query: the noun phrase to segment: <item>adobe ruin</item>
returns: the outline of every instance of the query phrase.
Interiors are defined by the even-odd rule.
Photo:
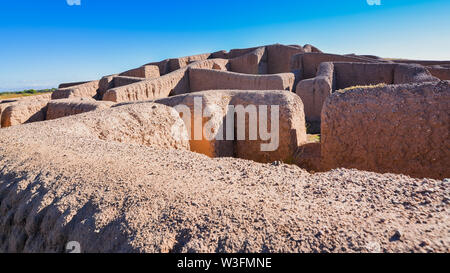
[[[441,251],[449,251],[447,208],[439,203],[449,196],[445,178],[450,177],[450,69],[449,62],[390,60],[368,55],[341,55],[324,53],[314,46],[284,45],[271,45],[201,54],[149,63],[139,67],[91,81],[61,84],[52,94],[0,102],[0,160],[4,166],[0,173],[0,251],[25,252],[47,251],[60,252],[67,241],[76,240],[83,243],[88,251],[136,252],[241,251],[276,251],[280,252],[330,250],[371,251],[369,237],[380,238],[399,226],[407,227],[404,241],[392,245],[387,238],[378,242],[384,251],[426,251],[427,245]],[[246,127],[265,128],[268,133],[278,129],[278,145],[274,151],[261,151],[261,145],[268,145],[274,139],[251,138],[247,130],[244,139],[210,139],[202,130],[199,139],[192,139],[194,123],[207,124],[214,137],[228,125],[235,129],[241,123]],[[422,225],[416,223],[424,220],[422,213],[400,211],[394,202],[416,204],[422,201],[418,185],[435,188],[435,193],[422,208],[433,219]],[[227,107],[250,106],[258,110],[252,122],[250,113],[227,115]],[[318,239],[316,223],[319,219],[331,228],[324,241]],[[208,109],[209,116],[195,117],[195,101],[200,98],[203,109]],[[279,129],[272,125],[272,108],[278,108]],[[262,120],[260,106],[270,106],[268,116]],[[342,228],[356,228],[356,234],[335,232]],[[300,229],[309,244],[294,239]],[[179,111],[178,105],[184,105],[189,117]],[[179,236],[189,233],[189,240],[181,242]],[[422,235],[432,226],[432,237]],[[380,216],[388,220],[383,224],[378,223]],[[398,189],[406,194],[396,196]],[[382,210],[373,209],[375,202]],[[420,243],[428,239],[426,247]]]

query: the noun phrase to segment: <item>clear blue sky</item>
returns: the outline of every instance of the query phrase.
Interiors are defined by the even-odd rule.
[[[369,6],[366,0],[263,1],[201,1],[191,0],[187,1],[81,0],[81,5],[69,6],[65,0],[16,0],[0,2],[0,91],[33,88],[55,87],[58,83],[63,82],[97,79],[104,75],[111,74],[133,68],[152,61],[224,49],[240,48],[273,43],[300,44],[310,43],[327,52],[342,53],[372,54],[388,57],[427,59],[450,59],[450,0],[381,0],[381,6]]]

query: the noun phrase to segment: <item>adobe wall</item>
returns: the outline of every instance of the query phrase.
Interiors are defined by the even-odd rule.
[[[253,90],[287,90],[291,92],[295,78],[293,73],[285,73],[273,75],[255,75],[236,73],[232,72],[203,69],[189,68],[189,79],[191,92],[203,91],[203,90],[226,89]]]
[[[302,47],[292,46],[287,46],[279,44],[272,45],[266,46],[268,62],[268,74],[273,74],[291,72],[290,61],[292,56],[300,53],[304,53],[304,49]]]
[[[450,61],[446,61],[424,60],[416,60],[398,59],[392,59],[391,61],[396,63],[413,64],[417,64],[425,66],[442,65],[450,65]]]
[[[33,122],[42,121],[46,119],[47,106],[48,100],[27,100],[14,103],[4,109],[1,115],[1,128],[7,127]]]
[[[433,82],[440,81],[431,75],[425,67],[419,65],[409,64],[379,63],[337,62],[325,62],[320,64],[316,77],[300,81],[297,85],[295,91],[301,98],[305,106],[305,113],[307,121],[316,122],[320,122],[321,116],[322,106],[328,96],[336,90],[357,86],[377,85],[381,83],[388,84],[398,84],[420,82]]]
[[[410,64],[373,63],[362,63],[334,62],[334,70],[336,85],[336,89],[343,89],[349,87],[361,85],[375,85],[380,83],[391,84],[400,84],[416,82],[434,81],[438,81],[438,79],[433,77],[426,68],[420,65]]]
[[[92,111],[110,108],[115,103],[107,101],[97,101],[93,99],[87,98],[77,98],[73,99],[66,99],[52,100],[48,102],[47,109],[46,120],[50,120],[59,118],[78,114]]]
[[[108,88],[102,96],[103,100],[107,100],[117,102],[121,102],[141,100],[150,100],[167,97],[167,96],[172,95],[182,94],[190,92],[190,88],[188,72],[188,68],[210,69],[224,71],[228,70],[229,64],[229,60],[225,59],[209,59],[205,60],[195,61],[182,68],[174,71],[157,78],[150,79],[116,88],[111,86],[111,81],[117,76],[113,75],[102,79],[100,86],[100,90]]]
[[[58,87],[58,89],[70,87],[83,84],[88,83],[88,81],[84,81],[80,82],[76,82],[66,83],[61,83]]]
[[[299,145],[306,142],[306,131],[304,114],[302,101],[294,94],[290,92],[268,90],[264,92],[243,90],[207,90],[209,91],[198,92],[170,97],[154,101],[169,106],[174,107],[178,105],[184,105],[188,107],[191,113],[191,118],[184,120],[189,131],[190,129],[191,139],[190,144],[191,150],[212,157],[235,157],[257,161],[266,163],[281,160],[281,161],[293,163],[295,151]],[[227,105],[241,105],[245,107],[249,105],[256,106],[259,114],[259,105],[268,105],[267,124],[269,132],[271,131],[271,105],[275,105],[279,106],[279,131],[278,138],[279,144],[278,148],[273,151],[261,151],[261,144],[268,143],[271,141],[261,140],[259,133],[256,140],[249,140],[249,118],[247,117],[245,121],[246,135],[244,140],[237,140],[235,136],[233,140],[227,140],[226,129]],[[208,140],[203,133],[200,140],[196,140],[194,129],[197,122],[202,125],[202,129],[207,122],[211,125],[213,136],[212,140]],[[197,116],[194,115],[195,108],[194,103],[196,98],[201,98],[202,106],[203,110],[210,106],[212,110],[211,118],[204,118],[201,115]],[[222,132],[223,140],[218,140],[214,137]],[[261,125],[258,116],[257,120],[258,130]],[[237,120],[233,119],[236,137],[236,124]],[[220,111],[213,111],[216,109]]]
[[[444,67],[427,67],[427,69],[433,76],[438,78],[441,80],[450,80],[450,68]]]
[[[433,76],[424,66],[416,64],[399,64],[395,66],[394,77],[394,84],[399,84],[419,82],[436,82],[440,80]]]
[[[197,61],[188,65],[188,67],[193,68],[197,68],[210,69],[226,71],[229,70],[230,65],[229,62],[231,62],[227,59],[209,59],[207,60]]]
[[[260,47],[250,47],[252,48],[233,49],[232,49],[228,52],[224,50],[218,51],[211,54],[210,58],[218,58],[231,59],[239,57],[249,53],[259,48]]]
[[[318,49],[318,48],[314,46],[309,44],[305,44],[303,47],[303,48],[306,53],[311,53],[309,52],[316,53],[322,53],[322,51]]]
[[[391,85],[373,88],[360,88],[343,92],[333,93],[325,102],[322,114],[321,143],[322,161],[324,169],[330,169],[342,167],[373,171],[383,173],[389,172],[406,174],[415,177],[428,177],[442,179],[450,176],[450,117],[449,113],[450,105],[450,81],[442,81],[437,83],[421,83],[398,85]]]
[[[121,76],[135,77],[146,78],[155,78],[160,76],[159,66],[155,65],[145,65],[143,66],[129,70],[119,74]]]
[[[326,62],[321,64],[317,73],[316,77],[300,81],[297,85],[296,89],[296,93],[301,99],[304,105],[304,109],[307,122],[320,122],[321,116],[322,106],[328,96],[332,93],[335,88],[334,69],[334,64],[330,62]]]
[[[170,94],[176,94],[189,92],[189,78],[187,74],[187,68],[183,68],[170,73],[169,73],[158,78],[150,79],[124,86],[107,90],[103,96],[103,100],[117,102],[121,102],[143,100],[150,100],[167,97]]]
[[[147,65],[153,65],[158,66],[159,70],[161,76],[171,72],[170,69],[169,62],[170,60],[168,59],[166,59],[158,62],[154,62],[146,64]]]
[[[91,98],[97,95],[97,91],[99,87],[99,82],[98,80],[96,81],[92,81],[82,84],[66,88],[62,88],[57,90],[52,93],[52,99],[74,98],[75,97],[91,97]]]
[[[334,62],[334,69],[336,85],[336,89],[341,89],[353,86],[362,85],[373,85],[381,83],[392,84],[394,83],[394,70],[396,66],[395,64],[372,64],[366,63]]]
[[[205,54],[201,54],[190,56],[189,56],[178,58],[169,59],[169,64],[170,72],[172,72],[181,68],[185,67],[190,64],[197,61],[200,61],[208,59],[211,55],[211,53],[203,53]]]
[[[140,82],[144,80],[143,78],[138,77],[120,76],[116,76],[112,78],[113,83],[113,87],[120,87],[134,83]]]
[[[239,57],[234,58],[229,61],[230,65],[230,71],[239,73],[250,74],[267,74],[267,52],[265,47],[260,47],[251,52],[246,54]]]
[[[301,71],[300,75],[302,79],[307,79],[315,77],[320,64],[324,62],[377,62],[376,60],[372,60],[372,61],[367,58],[363,58],[356,56],[350,56],[315,52],[313,53],[303,53],[294,55],[290,59],[290,67],[291,71],[297,70]]]

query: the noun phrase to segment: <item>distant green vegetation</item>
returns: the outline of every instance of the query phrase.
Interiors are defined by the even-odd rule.
[[[0,100],[7,99],[23,97],[28,96],[32,96],[52,92],[58,89],[55,88],[51,88],[53,89],[46,89],[38,90],[30,89],[21,91],[3,92],[0,93]]]

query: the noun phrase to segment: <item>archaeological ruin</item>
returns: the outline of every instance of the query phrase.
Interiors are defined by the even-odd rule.
[[[374,252],[371,242],[375,241],[380,251],[450,251],[448,231],[450,160],[450,61],[424,61],[388,59],[367,55],[325,53],[311,45],[273,45],[202,54],[148,63],[137,68],[85,82],[62,83],[54,93],[0,101],[0,160],[3,166],[0,175],[0,252],[63,252],[66,242],[79,241],[87,252],[347,252]],[[403,240],[392,241],[389,236],[401,227]],[[318,220],[325,228],[319,236]],[[419,206],[420,210],[398,209]],[[354,233],[340,232],[352,228]]]

